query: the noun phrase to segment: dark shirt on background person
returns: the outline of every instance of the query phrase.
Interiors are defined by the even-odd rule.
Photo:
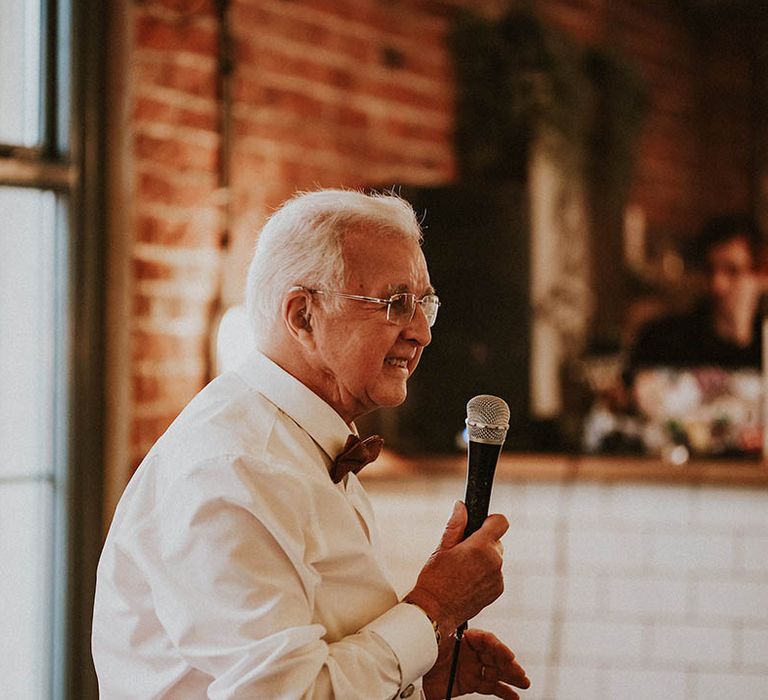
[[[745,346],[720,336],[715,332],[710,310],[707,304],[700,304],[691,312],[667,316],[650,322],[641,330],[630,357],[630,366],[635,369],[653,366],[687,367],[712,365],[730,368],[760,366],[762,349],[760,321],[759,316],[755,316],[751,341]]]

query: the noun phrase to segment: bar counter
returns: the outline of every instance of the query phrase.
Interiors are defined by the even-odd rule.
[[[513,480],[628,482],[657,482],[746,486],[768,486],[768,463],[757,459],[692,459],[678,466],[654,457],[608,455],[523,453],[503,452],[497,465],[496,479]],[[448,454],[401,455],[385,449],[375,463],[368,466],[362,474],[364,478],[392,479],[466,473],[466,455],[461,453]]]

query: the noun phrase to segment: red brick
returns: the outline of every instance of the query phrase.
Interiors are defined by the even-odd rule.
[[[188,317],[198,318],[202,313],[207,313],[208,305],[198,301],[175,297],[155,297],[142,294],[135,294],[133,300],[134,316],[139,318],[144,317],[157,317],[163,319],[176,319]]]
[[[370,119],[369,114],[362,109],[348,105],[343,104],[334,108],[331,112],[333,120],[341,126],[347,128],[355,129],[369,127]]]
[[[139,195],[145,202],[160,202],[173,205],[190,206],[211,200],[214,196],[215,190],[210,184],[193,182],[188,179],[174,182],[173,178],[156,172],[140,172],[138,176],[137,190]]]
[[[211,56],[216,54],[218,50],[218,31],[214,22],[203,23],[179,18],[175,20],[139,13],[136,18],[135,29],[135,39],[137,47],[199,54]]]
[[[263,177],[266,170],[267,170],[269,161],[264,155],[251,153],[238,149],[232,156],[232,168],[233,178],[237,177],[240,172],[246,174],[246,182],[253,184],[253,179]]]
[[[138,330],[134,330],[131,335],[132,357],[133,361],[144,360],[169,360],[181,357],[198,357],[207,351],[208,338],[204,336],[177,336],[168,334],[150,333]]]
[[[166,376],[134,375],[132,397],[137,404],[146,403],[163,402],[178,403],[182,406],[196,394],[205,383],[205,377],[198,375],[191,376],[179,375]]]
[[[146,280],[173,279],[174,275],[174,269],[167,264],[157,262],[138,259],[133,259],[132,264],[135,278]]]
[[[267,86],[255,81],[246,79],[240,79],[235,82],[234,93],[234,100],[255,106],[263,105],[286,110],[288,114],[310,118],[323,116],[326,111],[328,103],[313,95],[308,95],[289,87],[274,85]]]
[[[542,12],[543,16],[561,31],[568,35],[580,44],[593,45],[598,43],[602,40],[604,32],[604,24],[600,15],[594,12],[594,8],[584,7],[569,7],[569,3],[549,3]]]
[[[136,221],[137,241],[147,243],[155,243],[178,247],[214,247],[218,244],[220,229],[214,216],[209,224],[201,221],[200,217],[187,217],[183,220],[169,220],[146,214],[139,214]]]
[[[358,0],[303,0],[300,6],[322,12],[328,15],[326,22],[331,25],[334,16],[347,21],[352,21],[362,23],[369,25],[373,25],[375,21],[377,8],[371,3],[361,2]]]
[[[176,126],[188,127],[210,132],[216,132],[219,128],[217,111],[215,108],[204,111],[197,111],[138,95],[134,107],[134,119],[136,123],[148,122],[153,123],[161,123]]]
[[[386,132],[394,137],[412,140],[419,140],[430,143],[439,143],[443,144],[449,142],[453,135],[444,129],[433,128],[429,123],[420,122],[404,121],[392,118],[388,118],[385,123]]]
[[[453,109],[453,101],[452,96],[439,90],[427,91],[410,86],[399,80],[367,83],[363,85],[362,93],[393,102],[390,109],[395,110],[401,105],[411,108],[416,108],[431,112],[451,113]]]
[[[154,400],[158,398],[160,394],[160,382],[157,377],[137,376],[132,377],[132,400],[137,403]]]
[[[188,20],[195,17],[208,16],[214,16],[216,12],[216,0],[195,0],[192,2],[189,0],[151,0],[151,3],[146,3],[156,10],[160,8],[178,13],[179,21]]]
[[[437,53],[428,54],[420,51],[418,46],[403,48],[404,64],[401,68],[389,68],[394,79],[405,72],[423,78],[429,79],[438,84],[444,85],[447,90],[453,91],[454,70],[452,61],[449,57],[448,50],[443,40],[433,46]],[[390,44],[381,41],[380,48],[379,63],[383,65],[382,51]]]
[[[263,49],[259,51],[257,66],[258,72],[263,75],[268,75],[272,73],[283,76],[299,76],[304,80],[312,81],[325,84],[341,89],[350,88],[358,80],[352,71],[359,71],[359,66],[351,61],[345,66],[333,65],[317,60],[310,52],[300,55],[292,55],[282,52]]]
[[[194,144],[174,138],[161,138],[144,133],[137,133],[134,140],[136,156],[141,159],[151,162],[159,163],[179,168],[212,172],[218,167],[219,147]]]
[[[208,69],[189,65],[181,62],[171,52],[167,56],[159,57],[155,53],[150,57],[141,57],[136,59],[134,66],[134,78],[139,91],[144,86],[152,86],[171,89],[193,96],[210,99],[211,107],[215,107],[218,87],[214,61]]]
[[[152,299],[142,295],[136,295],[133,297],[132,310],[133,317],[142,317],[150,313]]]
[[[285,39],[295,44],[305,44],[308,50],[320,48],[329,50],[358,62],[370,61],[373,56],[369,37],[347,32],[343,33],[330,21],[321,24],[313,18],[309,19],[271,11],[267,6],[244,7],[239,2],[233,9],[233,26],[237,43],[237,56],[247,62],[259,65],[249,45],[257,37],[264,37]]]

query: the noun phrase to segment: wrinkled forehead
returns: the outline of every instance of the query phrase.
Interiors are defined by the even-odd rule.
[[[356,286],[365,283],[372,284],[381,290],[422,292],[429,291],[430,281],[427,263],[418,239],[400,234],[374,234],[360,230],[347,235],[342,246],[346,281]]]

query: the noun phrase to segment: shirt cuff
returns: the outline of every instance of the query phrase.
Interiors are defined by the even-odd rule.
[[[366,625],[363,629],[372,631],[382,638],[392,649],[398,660],[401,672],[401,690],[405,690],[408,686],[421,677],[431,669],[437,659],[438,649],[434,630],[430,621],[421,609],[408,603],[400,603]]]

